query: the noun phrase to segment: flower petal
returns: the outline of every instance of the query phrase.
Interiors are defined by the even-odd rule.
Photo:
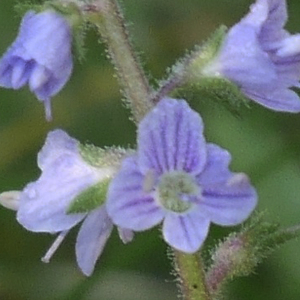
[[[225,226],[235,225],[241,223],[249,216],[256,206],[257,201],[257,197],[255,189],[250,184],[246,175],[241,173],[235,173],[226,182],[213,185],[203,186],[202,197],[200,204],[201,209],[211,221],[217,224]]]
[[[118,230],[119,236],[123,243],[126,244],[132,241],[134,237],[134,233],[133,231],[126,228],[124,228],[118,227]]]
[[[21,24],[19,33],[15,41],[3,56],[0,62],[0,86],[8,88],[18,89],[29,82],[30,89],[37,97],[41,101],[46,102],[46,113],[49,120],[51,113],[49,104],[50,98],[59,92],[68,80],[71,74],[73,66],[71,49],[72,39],[71,29],[69,24],[66,19],[59,14],[51,10],[47,10],[40,13],[29,11],[24,17]]]
[[[208,152],[207,162],[203,171],[197,176],[200,186],[203,186],[211,184],[215,184],[219,182],[223,182],[227,180],[232,174],[228,169],[231,159],[230,153],[226,150],[214,144],[207,144],[207,154]]]
[[[257,0],[255,3],[250,6],[250,10],[249,13],[237,24],[246,24],[251,26],[257,28],[259,31],[261,27],[266,21],[268,17],[269,11],[269,0]]]
[[[247,24],[239,23],[230,29],[221,49],[219,58],[216,66],[211,66],[210,69],[215,68],[218,72],[218,70],[229,79],[236,83],[238,86],[252,88],[252,87],[272,84],[273,80],[277,80],[277,76],[275,67],[267,53],[262,50],[257,37],[257,32],[256,28]]]
[[[258,7],[259,5],[263,5],[264,2],[267,7],[268,11],[268,15],[266,21],[262,25],[259,36],[260,41],[266,51],[272,49],[274,44],[281,40],[289,35],[283,28],[287,21],[288,17],[287,13],[286,0],[258,0],[252,7]]]
[[[114,224],[119,226],[137,231],[145,230],[150,228],[161,222],[164,215],[163,211],[155,201],[151,195],[143,190],[144,177],[140,172],[137,165],[137,160],[136,155],[132,157],[129,157],[124,160],[120,171],[110,184],[107,198],[107,210],[109,215],[112,219]]]
[[[36,14],[32,11],[28,11],[24,16],[20,27],[20,31],[18,37],[12,45],[3,56],[0,62],[0,86],[8,88],[12,88],[17,89],[23,86],[22,84],[17,82],[13,80],[13,76],[12,76],[15,66],[18,68],[18,64],[27,62],[30,62],[31,57],[27,56],[25,59],[26,54],[24,53],[24,49],[22,45],[24,37],[25,37],[24,33],[26,33],[26,25],[29,21]],[[20,56],[17,49],[21,48],[20,52],[23,51],[23,55]]]
[[[68,230],[82,220],[86,214],[67,214],[70,203],[83,191],[107,177],[112,171],[107,168],[97,169],[84,162],[78,152],[78,142],[70,137],[64,131],[57,130],[49,133],[45,145],[38,156],[38,162],[42,170],[42,174],[38,180],[27,185],[21,194],[20,205],[17,215],[18,221],[27,229],[32,231],[55,232]]]
[[[22,23],[19,38],[19,45],[15,45],[15,50],[13,54],[26,60],[29,58],[35,61],[38,65],[42,66],[52,73],[53,77],[60,80],[56,84],[52,86],[50,94],[53,95],[57,93],[66,82],[68,80],[72,70],[71,40],[72,36],[70,27],[67,21],[60,15],[52,11],[45,11],[34,15],[30,11],[30,17],[25,19]]]
[[[75,139],[69,136],[67,133],[60,129],[58,129],[48,133],[44,146],[38,154],[38,165],[41,170],[43,170],[53,163],[58,157],[65,153],[78,153],[79,142]]]
[[[189,253],[193,253],[199,250],[205,239],[208,233],[209,227],[210,222],[208,218],[204,217],[199,211],[196,210],[185,215],[180,215],[171,213],[167,214],[163,223],[163,236],[165,240],[169,245],[178,250],[184,252]]]
[[[273,90],[267,89],[262,87],[261,90],[253,90],[243,89],[244,94],[258,103],[266,107],[276,111],[282,111],[287,112],[296,113],[300,112],[300,100],[298,95],[294,91],[287,89],[276,89],[275,86]]]
[[[149,169],[154,170],[157,174],[161,174],[167,171],[176,170],[183,170],[188,172],[197,173],[201,172],[206,160],[206,154],[205,141],[203,135],[203,124],[199,115],[191,109],[185,101],[166,98],[160,101],[156,106],[142,121],[139,126],[138,139],[139,167],[143,174],[147,173]]]
[[[74,226],[84,218],[85,214],[73,214],[67,215],[67,209],[73,199],[85,189],[92,185],[94,182],[93,176],[79,165],[72,156],[65,154],[60,157],[52,164],[51,168],[44,171],[39,179],[35,182],[28,184],[21,194],[20,206],[17,215],[18,221],[27,229],[32,231],[47,232],[57,232],[67,230]]]
[[[82,225],[78,234],[76,244],[76,252],[77,262],[79,266],[82,271],[86,276],[90,276],[93,272],[96,262],[101,254],[107,241],[111,234],[113,228],[113,224],[108,216],[104,205],[101,208],[97,209],[92,212],[87,216]]]

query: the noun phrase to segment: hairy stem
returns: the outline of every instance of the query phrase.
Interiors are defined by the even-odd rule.
[[[235,277],[246,276],[253,272],[259,263],[281,245],[295,238],[299,237],[300,233],[300,224],[283,229],[278,229],[278,225],[260,221],[247,229],[237,234],[229,236],[224,242],[219,245],[212,257],[213,261],[209,269],[206,274],[206,281],[207,287],[211,295],[217,295],[224,284]]]
[[[182,85],[183,83],[183,79],[180,77],[172,76],[165,81],[157,92],[151,100],[154,104],[157,104],[161,99],[165,97],[172,92],[178,87]]]
[[[114,64],[121,88],[126,99],[126,104],[130,107],[135,122],[138,123],[151,108],[152,104],[150,100],[150,96],[151,90],[147,79],[135,53],[131,44],[124,19],[119,6],[116,0],[104,0],[95,2],[96,7],[100,12],[95,14],[92,10],[90,21],[96,25],[102,37],[108,48],[108,52],[113,64]]]
[[[211,300],[211,298],[205,282],[205,274],[200,255],[196,254],[188,254],[173,250],[174,254],[174,266],[176,274],[179,276],[179,281],[182,294],[184,300]]]

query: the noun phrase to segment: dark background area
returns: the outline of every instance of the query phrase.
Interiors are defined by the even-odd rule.
[[[91,278],[85,278],[77,267],[74,248],[77,229],[73,230],[49,264],[43,264],[40,260],[54,239],[51,235],[27,232],[15,221],[15,213],[0,207],[1,240],[0,255],[0,300],[77,300],[172,300],[176,299],[176,289],[174,279],[170,274],[170,263],[167,257],[167,248],[161,239],[157,229],[138,234],[131,244],[124,246],[114,232]],[[62,128],[82,142],[90,142],[98,146],[125,145],[135,146],[135,126],[128,120],[129,114],[122,103],[118,85],[113,75],[113,69],[105,54],[103,45],[97,42],[98,38],[93,31],[89,31],[86,40],[88,49],[86,59],[81,65],[77,61],[69,84],[52,100],[54,120],[51,124],[45,121],[43,107],[26,88],[18,91],[0,89],[0,192],[10,190],[20,190],[29,182],[35,180],[40,174],[36,162],[36,154],[42,146],[48,130]],[[247,172],[259,194],[259,210],[268,210],[268,220],[278,221],[284,226],[300,223],[300,114],[274,113],[252,102],[251,109],[243,108],[238,118],[208,99],[201,99],[191,101],[192,107],[200,112],[205,122],[205,134],[208,141],[216,143],[229,150],[233,154],[232,170]],[[241,0],[151,0],[125,0],[123,5],[133,39],[143,61],[146,71],[153,83],[165,75],[165,70],[188,50],[205,39],[221,24],[231,26],[247,12],[251,1]],[[300,240],[284,245],[262,264],[252,276],[235,280],[228,288],[228,299],[234,300],[249,299],[300,300]],[[14,12],[14,3],[10,0],[0,0],[0,53],[4,53],[16,36],[21,17]],[[300,5],[298,0],[288,0],[290,20],[287,27],[292,32],[300,32]],[[214,238],[223,236],[235,228],[226,229],[213,227],[207,244],[208,249],[214,245]]]

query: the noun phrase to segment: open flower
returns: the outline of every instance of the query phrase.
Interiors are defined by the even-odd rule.
[[[66,83],[70,77],[73,65],[71,50],[71,44],[72,38],[70,25],[60,14],[50,10],[39,13],[31,11],[27,12],[22,21],[19,33],[16,39],[12,45],[3,56],[0,62],[0,86],[8,88],[18,89],[28,84],[30,89],[40,101],[44,102],[47,120],[51,119],[51,105],[50,103],[51,97],[58,93]]]
[[[79,142],[68,136],[63,130],[56,130],[49,133],[46,142],[44,146],[38,155],[38,166],[43,172],[38,180],[27,185],[19,197],[20,201],[17,212],[17,219],[20,224],[30,231],[39,232],[60,233],[57,239],[46,255],[43,260],[47,262],[55,251],[69,230],[81,221],[84,220],[77,237],[76,246],[76,255],[78,264],[82,271],[86,275],[90,275],[93,271],[95,264],[103,249],[107,240],[111,233],[113,226],[111,219],[108,217],[105,204],[87,213],[81,213],[67,214],[68,210],[73,200],[84,191],[100,182],[109,178],[115,173],[116,167],[110,167],[96,168],[86,163],[82,158],[79,152]],[[119,231],[121,239],[125,242],[130,241],[133,237],[131,231],[121,228]]]
[[[219,52],[214,60],[205,67],[203,74],[209,76],[223,76],[238,85],[246,96],[264,106],[276,111],[300,112],[300,100],[297,94],[289,88],[295,87],[299,87],[300,71],[300,34],[292,35],[282,28],[287,20],[286,0],[258,0],[251,6],[250,11],[241,21],[231,28],[226,36]]]
[[[246,175],[238,173],[231,173],[228,169],[230,154],[216,145],[212,144],[206,144],[203,134],[203,125],[200,116],[187,105],[186,101],[164,98],[157,105],[140,123],[138,133],[138,153],[125,159],[119,172],[111,182],[108,193],[107,206],[108,214],[116,225],[126,227],[135,231],[142,231],[150,228],[163,221],[163,236],[167,243],[173,247],[184,252],[192,253],[198,250],[207,236],[210,222],[225,226],[239,224],[247,218],[254,208],[257,201],[256,192],[251,186]]]

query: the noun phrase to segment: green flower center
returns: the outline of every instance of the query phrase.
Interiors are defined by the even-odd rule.
[[[168,210],[175,212],[180,213],[184,212],[190,209],[194,202],[201,192],[200,188],[197,184],[192,176],[184,172],[178,171],[174,171],[161,176],[157,191],[158,201],[162,206]]]

